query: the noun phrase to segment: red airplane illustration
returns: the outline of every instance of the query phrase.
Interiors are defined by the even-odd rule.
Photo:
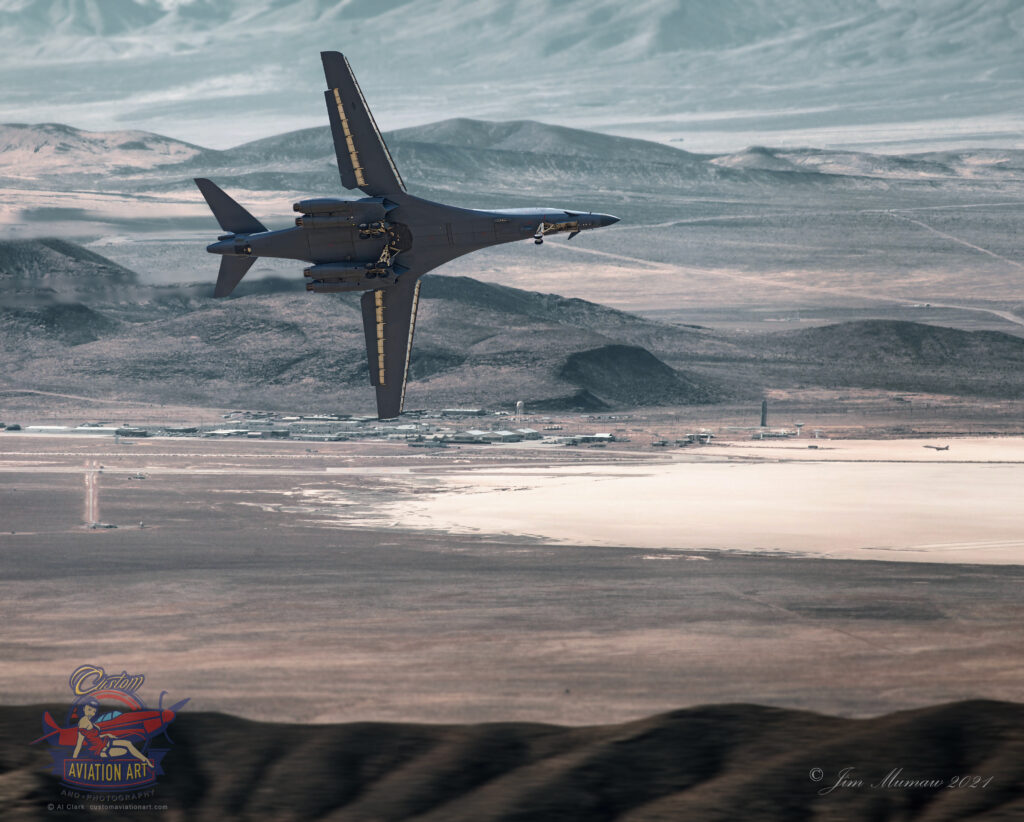
[[[96,728],[103,734],[113,734],[117,739],[136,740],[146,740],[164,731],[175,718],[177,713],[190,699],[186,699],[166,709],[152,709],[132,711],[95,723]],[[44,727],[53,729],[30,744],[46,740],[55,745],[75,747],[80,731],[77,725],[62,729],[47,711],[44,715]]]

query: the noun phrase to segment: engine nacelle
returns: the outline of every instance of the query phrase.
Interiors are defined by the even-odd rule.
[[[333,198],[322,198],[301,201],[293,204],[293,209],[305,215],[296,219],[296,225],[305,228],[344,228],[385,222],[387,213],[398,206],[381,198],[366,198],[359,200],[345,200]]]
[[[332,293],[373,290],[393,286],[397,281],[398,276],[393,270],[388,269],[386,274],[374,275],[370,272],[364,272],[366,276],[356,279],[315,279],[305,285],[307,291],[318,293]]]
[[[319,280],[332,281],[336,280],[347,281],[391,277],[394,273],[392,268],[380,262],[334,262],[314,265],[304,269],[304,276]]]
[[[306,214],[294,220],[297,227],[313,229],[348,228],[353,228],[360,224],[357,216],[349,214]]]
[[[343,212],[352,208],[358,201],[335,198],[317,198],[304,200],[293,204],[293,210],[305,214],[315,214]]]
[[[319,279],[351,279],[364,277],[367,270],[367,262],[333,262],[313,265],[304,269],[304,276]]]

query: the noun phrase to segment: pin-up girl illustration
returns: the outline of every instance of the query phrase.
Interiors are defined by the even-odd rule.
[[[100,707],[98,700],[90,698],[82,703],[82,717],[78,723],[78,738],[72,757],[77,760],[84,746],[88,754],[104,759],[120,757],[127,754],[154,768],[154,762],[141,753],[130,740],[117,738],[113,733],[103,733],[93,721]]]

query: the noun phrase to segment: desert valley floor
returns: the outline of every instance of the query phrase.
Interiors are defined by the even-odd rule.
[[[714,702],[752,702],[861,717],[970,697],[1024,701],[1017,664],[1022,652],[1018,502],[1013,493],[1024,459],[1019,437],[949,439],[949,452],[924,448],[920,441],[741,441],[665,455],[648,450],[472,446],[426,451],[395,443],[302,443],[154,438],[133,442],[6,433],[0,457],[3,647],[0,704],[60,699],[68,671],[85,660],[116,659],[194,706],[259,719],[317,722],[384,720],[443,722],[526,720],[578,724],[630,720],[682,706]],[[86,530],[86,516],[119,527]]]

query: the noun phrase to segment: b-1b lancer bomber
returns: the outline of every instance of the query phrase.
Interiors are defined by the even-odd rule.
[[[299,214],[294,227],[271,231],[208,179],[195,180],[224,233],[206,250],[222,256],[214,297],[229,296],[259,256],[308,261],[306,290],[319,293],[362,291],[361,303],[371,383],[375,388],[379,419],[392,419],[401,414],[422,275],[459,256],[497,244],[532,238],[538,245],[550,234],[567,233],[570,239],[582,231],[613,224],[619,220],[611,215],[546,208],[523,208],[500,210],[471,210],[436,203],[409,194],[376,125],[346,58],[339,52],[321,53],[328,88],[325,97],[342,184],[347,189],[360,189],[366,196],[358,199],[312,198],[292,205]]]

